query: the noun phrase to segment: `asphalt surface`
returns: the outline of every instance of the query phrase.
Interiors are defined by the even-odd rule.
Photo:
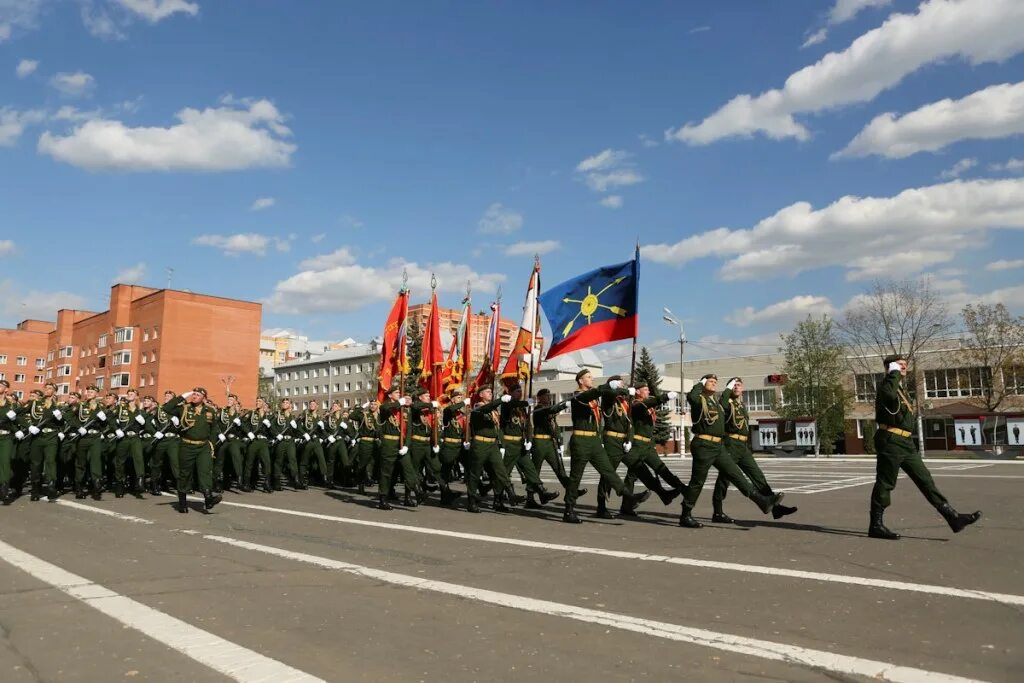
[[[800,512],[775,522],[733,491],[726,502],[738,525],[710,525],[711,493],[705,490],[696,512],[708,526],[693,531],[677,527],[678,505],[665,508],[653,498],[642,506],[640,520],[594,520],[594,486],[580,504],[584,525],[563,525],[558,501],[543,511],[471,514],[428,505],[382,513],[351,490],[231,494],[211,514],[175,512],[171,496],[30,503],[26,496],[0,511],[0,681],[221,681],[225,680],[432,681],[578,680],[699,681],[944,680],[941,675],[988,681],[1024,681],[1024,468],[1018,464],[936,462],[931,466],[941,489],[960,511],[984,510],[981,522],[955,536],[907,479],[900,479],[886,521],[905,536],[898,542],[871,540],[865,535],[872,466],[870,462],[776,460],[761,462],[768,478]],[[251,655],[223,650],[237,645],[264,656],[270,664],[238,664]],[[296,672],[290,679],[268,667],[275,663]],[[690,463],[676,460],[671,468],[686,472]]]

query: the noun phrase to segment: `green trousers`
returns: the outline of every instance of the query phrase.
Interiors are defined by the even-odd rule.
[[[381,443],[380,451],[381,469],[378,491],[380,495],[387,496],[391,488],[394,470],[397,465],[400,469],[403,477],[406,492],[421,492],[419,474],[414,470],[412,460],[408,451],[405,455],[399,456],[400,445],[398,440],[384,439]]]
[[[446,442],[442,443],[438,459],[440,463],[442,476],[443,480],[449,483],[453,480],[452,470],[454,465],[458,462],[460,457],[466,452],[462,444],[461,439],[458,443],[450,443]]]
[[[767,482],[762,470],[757,463],[749,446],[749,441],[738,440],[727,436],[723,442],[726,457],[730,457],[749,480],[756,491],[767,496],[773,495],[773,491]],[[714,512],[723,513],[723,505],[729,485],[729,479],[719,472],[716,481],[712,499]]]
[[[14,451],[14,440],[12,436],[3,434],[0,438],[0,484],[9,484],[12,476],[12,462]]]
[[[568,506],[575,505],[580,485],[587,465],[592,465],[606,482],[612,490],[621,495],[625,489],[624,483],[615,470],[605,451],[601,438],[597,436],[582,436],[574,433],[570,439],[569,445],[570,455],[570,481],[565,493],[565,501]]]
[[[311,462],[315,462],[325,484],[329,484],[333,478],[333,467],[327,462],[322,444],[318,437],[312,437],[311,440],[302,445],[301,457],[299,467],[300,475],[303,481],[308,483],[308,478]]]
[[[182,440],[179,447],[179,465],[178,488],[179,493],[187,492],[193,489],[193,472],[196,472],[198,481],[198,491],[205,493],[212,491],[212,465],[214,450],[212,444],[208,441],[196,444]]]
[[[510,479],[513,469],[517,469],[528,491],[538,493],[545,490],[530,453],[524,450],[522,441],[506,439],[504,443],[506,450],[503,460],[506,472]]]
[[[79,437],[76,443],[75,474],[76,485],[80,488],[84,487],[86,474],[88,469],[94,487],[98,487],[102,481],[103,465],[103,442],[98,435],[89,435]]]
[[[41,433],[32,438],[30,449],[30,478],[33,483],[41,481],[40,476],[42,480],[48,482],[56,480],[56,463],[59,446],[59,441],[55,432]]]
[[[325,456],[328,467],[332,473],[332,481],[327,483],[333,483],[333,479],[337,478],[340,472],[343,477],[347,478],[352,469],[353,463],[353,459],[350,454],[349,448],[344,436],[336,437],[333,444],[329,441],[325,452]]]
[[[376,440],[371,437],[359,437],[357,444],[357,455],[358,455],[356,476],[358,481],[362,481],[366,482],[372,479],[375,459],[379,457],[379,446]]]
[[[143,477],[145,472],[143,456],[142,441],[136,436],[125,436],[117,442],[115,450],[114,463],[115,480],[124,484],[126,473],[125,465],[128,459],[132,460],[134,476],[138,478]]]
[[[480,498],[479,491],[481,476],[485,467],[490,474],[493,491],[496,493],[509,491],[511,484],[500,451],[501,447],[497,441],[482,441],[481,437],[473,439],[468,460],[467,477],[467,496],[470,501],[478,503]]]
[[[892,491],[896,485],[899,471],[903,470],[932,506],[937,508],[949,501],[939,492],[929,471],[922,459],[911,438],[900,436],[881,429],[876,432],[874,440],[876,451],[876,479],[871,495],[871,513],[880,513],[890,505]]]
[[[715,467],[734,486],[746,497],[750,497],[754,492],[753,486],[730,456],[725,452],[722,441],[717,443],[695,437],[691,442],[692,462],[691,477],[683,496],[684,500],[683,505],[690,510],[695,506],[706,480],[711,467]]]
[[[624,458],[628,455],[624,449],[624,438],[620,437],[612,436],[607,433],[603,435],[604,452],[613,470],[617,470]],[[603,508],[611,490],[611,484],[603,476],[597,488],[598,507]]]
[[[213,477],[215,482],[223,482],[225,463],[230,460],[235,478],[240,482],[242,481],[244,465],[244,459],[242,451],[242,444],[240,439],[228,437],[227,441],[218,446],[213,466]]]
[[[164,463],[168,463],[173,479],[177,481],[179,474],[179,461],[180,439],[175,436],[164,436],[164,438],[153,441],[150,458],[150,477],[159,484],[163,481]]]
[[[425,468],[429,468],[432,475],[435,475],[435,469],[430,461],[432,460],[432,447],[429,440],[423,441],[411,437],[407,442],[409,449],[409,455],[413,469],[421,478]]]
[[[298,465],[296,457],[296,444],[292,438],[287,437],[277,443],[274,450],[273,467],[273,478],[276,483],[280,484],[284,469],[298,483],[299,477]]]
[[[655,445],[652,441],[645,442],[635,437],[631,451],[624,456],[623,462],[627,467],[627,474],[624,480],[628,491],[632,494],[634,484],[637,479],[641,480],[649,489],[655,492],[660,492],[663,488],[660,483],[659,478],[667,483],[673,489],[684,490],[685,486],[668,467],[656,451]]]
[[[569,478],[564,466],[563,461],[554,441],[549,438],[546,439],[535,436],[531,453],[532,461],[535,470],[539,473],[542,464],[547,463],[562,486],[567,489],[569,482]]]
[[[244,484],[252,486],[253,480],[253,469],[257,460],[260,461],[268,486],[271,482],[272,471],[271,458],[269,444],[266,438],[258,437],[250,442],[246,450],[244,468]]]

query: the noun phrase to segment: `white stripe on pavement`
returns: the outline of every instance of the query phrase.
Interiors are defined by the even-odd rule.
[[[395,585],[439,593],[503,607],[575,620],[756,657],[843,674],[864,676],[871,679],[910,683],[932,682],[969,683],[970,679],[867,659],[674,624],[560,603],[380,570],[323,557],[301,553],[216,535],[202,535],[205,539],[248,550],[255,551]]]
[[[323,679],[318,678],[274,660],[128,598],[0,541],[0,559],[129,627],[218,672],[243,683],[323,683]],[[78,504],[72,505],[103,514],[104,510]]]
[[[58,499],[56,502],[61,505],[78,509],[81,509],[135,523],[150,525],[155,523],[150,520],[121,513],[68,500]]]
[[[987,601],[1016,606],[1024,606],[1024,596],[1018,595],[942,586],[872,578],[725,562],[569,545],[413,526],[286,509],[246,503],[224,501],[221,505],[348,524],[507,545],[562,551],[624,559],[637,560],[783,577],[805,579],[834,583],[865,586]]]

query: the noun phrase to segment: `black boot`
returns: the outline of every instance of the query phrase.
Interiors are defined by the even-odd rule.
[[[145,489],[143,480],[140,476],[135,479],[134,491],[133,492],[136,498],[143,499],[143,493]]]
[[[650,497],[650,490],[645,490],[639,494],[631,493],[624,490],[620,496],[624,502],[628,502],[632,508],[636,508]]]
[[[540,492],[541,505],[545,505],[559,498],[560,493],[553,491],[549,491],[543,488]]]
[[[505,504],[505,498],[506,494],[503,492],[499,492],[495,494],[493,505],[492,504],[492,509],[496,512],[501,512],[505,513],[510,512],[509,508]]]
[[[92,496],[93,500],[98,501],[102,501],[102,490],[100,482],[96,481],[93,481],[92,486]]]
[[[469,496],[467,501],[467,505],[466,510],[471,513],[480,513],[481,511],[476,496]]]
[[[209,490],[203,491],[204,497],[204,511],[207,512],[211,511],[213,507],[222,501],[222,495],[216,494]]]
[[[4,506],[8,505],[12,502],[11,491],[9,486],[6,482],[0,485],[0,501]]]
[[[945,519],[954,533],[958,533],[968,526],[974,523],[980,519],[981,515],[981,511],[976,511],[970,514],[960,514],[947,503],[946,503],[937,508],[939,512]]]
[[[544,507],[539,503],[537,501],[535,495],[532,491],[527,491],[527,499],[524,505],[525,509],[541,509]]]
[[[692,517],[692,508],[688,507],[684,504],[682,510],[679,522],[679,526],[694,529],[703,527],[703,524]]]
[[[574,506],[566,502],[562,522],[576,524],[581,524],[582,520],[577,515]]]
[[[623,517],[638,518],[639,516],[635,509],[635,505],[631,501],[623,500],[620,505],[619,517]]]
[[[88,495],[87,490],[84,483],[76,483],[75,488],[75,499],[79,500],[86,499]]]
[[[779,519],[783,517],[797,512],[798,508],[796,507],[791,507],[777,504],[772,507],[772,514],[774,519]]]
[[[381,494],[378,501],[377,508],[381,510],[392,510],[393,508],[387,500],[385,495]]]
[[[178,511],[181,513],[189,513],[189,507],[186,498],[186,492],[178,492]]]
[[[868,534],[870,538],[875,538],[889,540],[898,540],[901,536],[886,527],[883,521],[883,516],[884,512],[880,510],[873,510],[871,513]]]
[[[153,496],[162,496],[163,494],[159,484],[159,477],[152,477],[150,481],[149,493]]]
[[[772,509],[776,505],[781,501],[785,494],[782,493],[774,493],[770,495],[765,495],[755,491],[751,494],[750,498],[759,508],[764,514],[768,514]]]
[[[124,498],[124,489],[125,489],[123,481],[115,481],[114,487],[115,497],[118,498]]]
[[[616,517],[607,510],[607,506],[606,499],[602,497],[599,497],[597,503],[597,509],[594,516],[600,519],[613,519]]]
[[[735,520],[726,514],[722,511],[714,511],[712,518],[713,523],[734,524]]]
[[[42,496],[41,489],[41,482],[37,481],[33,481],[31,487],[30,500],[34,502],[40,500]]]
[[[55,502],[58,498],[60,491],[57,486],[56,482],[52,481],[47,482],[45,491],[49,502]]]

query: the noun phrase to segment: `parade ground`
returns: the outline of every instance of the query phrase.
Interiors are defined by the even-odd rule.
[[[30,503],[26,495],[0,511],[0,679],[6,683],[37,681],[484,681],[857,681],[1024,681],[1024,462],[931,460],[936,483],[960,511],[983,510],[981,522],[955,536],[907,479],[901,478],[885,521],[904,538],[894,542],[866,538],[872,460],[761,459],[769,481],[800,511],[776,522],[732,490],[725,503],[738,525],[710,524],[712,477],[694,513],[707,526],[695,531],[677,527],[679,506],[647,500],[638,519],[594,520],[595,478],[579,506],[583,525],[562,524],[560,500],[541,511],[473,515],[428,504],[415,509],[375,510],[374,500],[349,490],[226,494],[224,503],[205,515],[198,497],[190,515],[177,513],[171,496],[155,497]],[[689,461],[673,458],[671,469],[688,473]]]

